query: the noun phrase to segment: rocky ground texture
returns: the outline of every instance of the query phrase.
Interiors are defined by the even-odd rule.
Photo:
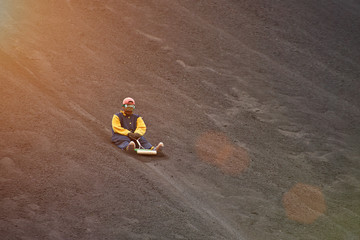
[[[90,0],[35,0],[0,0],[0,235],[2,239],[287,239],[359,239],[360,231],[360,93],[360,3],[354,0],[281,1],[273,0]],[[164,154],[156,157],[145,157],[126,154],[110,143],[112,115],[120,110],[122,99],[129,96],[136,100],[136,112],[142,116],[148,128],[146,138],[154,144],[162,140],[165,145]]]

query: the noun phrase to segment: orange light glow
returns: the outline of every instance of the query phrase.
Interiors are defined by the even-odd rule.
[[[31,13],[28,9],[29,1],[19,0],[0,0],[0,47],[8,51],[8,45],[17,45],[17,43],[20,39],[18,34],[22,34],[22,36],[26,36],[27,30],[27,25],[30,20]]]
[[[0,40],[3,40],[9,33],[12,29],[12,25],[11,24],[14,17],[13,15],[14,13],[14,4],[10,3],[12,2],[8,0],[0,0]]]
[[[326,208],[324,197],[320,189],[316,187],[309,185],[298,183],[289,190],[283,197],[283,204],[285,208],[286,212],[288,218],[301,223],[310,224],[312,223],[325,212]]]
[[[233,145],[230,141],[227,136],[222,133],[213,131],[203,133],[197,140],[196,145],[196,151],[198,156],[204,161],[221,169],[225,173],[231,175],[236,175],[244,171],[249,165],[250,161],[246,150],[238,146]]]

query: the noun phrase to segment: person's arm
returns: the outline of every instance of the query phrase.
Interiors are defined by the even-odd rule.
[[[135,133],[137,133],[141,135],[142,137],[146,132],[146,126],[142,118],[140,117],[138,117],[137,120],[137,127],[135,131]]]
[[[119,117],[115,114],[114,115],[112,121],[112,128],[114,132],[119,134],[127,136],[130,132],[130,131],[122,127],[120,121]]]

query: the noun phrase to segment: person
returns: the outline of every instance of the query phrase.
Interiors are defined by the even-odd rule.
[[[146,132],[146,126],[143,119],[139,115],[132,113],[135,109],[135,101],[132,97],[128,97],[123,100],[122,111],[119,112],[113,115],[112,122],[112,142],[118,147],[123,150],[129,151],[134,150],[136,146],[135,141],[138,140],[143,148],[148,149],[155,150],[159,152],[162,148],[165,145],[161,142],[155,147],[151,144],[143,137]]]

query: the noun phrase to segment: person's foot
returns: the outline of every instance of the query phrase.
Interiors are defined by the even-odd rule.
[[[134,151],[135,147],[135,143],[132,141],[131,141],[126,148],[126,151]]]
[[[161,152],[161,151],[164,146],[164,145],[161,141],[155,148],[155,149],[157,152]]]

